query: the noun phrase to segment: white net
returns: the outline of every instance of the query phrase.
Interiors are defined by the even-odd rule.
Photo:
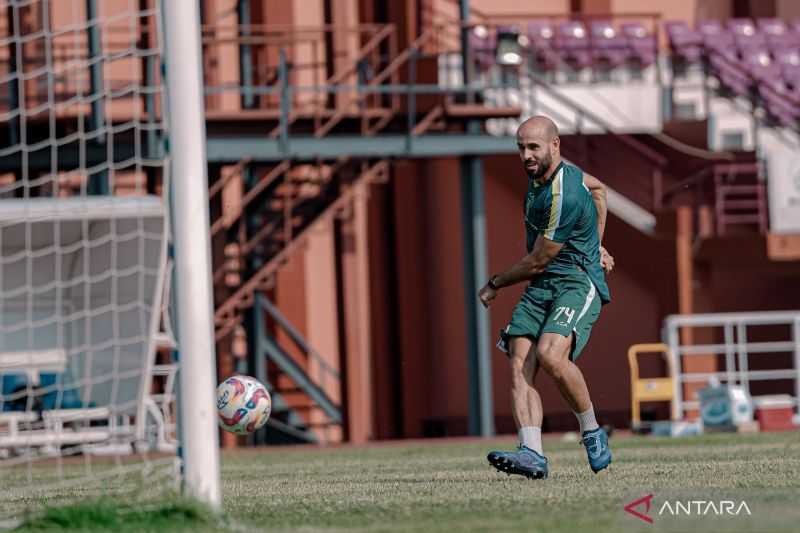
[[[168,352],[159,354],[159,346],[169,346],[169,334],[162,332],[167,258],[167,208],[160,191],[166,191],[167,161],[160,146],[165,124],[159,71],[162,50],[160,4],[153,0],[0,0],[0,387],[0,521],[15,519],[27,509],[93,495],[134,492],[146,485],[148,497],[175,488],[179,470],[171,424],[174,375]]]

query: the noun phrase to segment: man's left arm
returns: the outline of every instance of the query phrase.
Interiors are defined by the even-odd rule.
[[[607,188],[600,180],[591,175],[584,173],[584,183],[589,190],[597,213],[597,226],[599,239],[601,243],[600,249],[601,259],[601,265],[606,273],[610,273],[614,267],[614,259],[602,245],[607,215]]]
[[[597,223],[600,242],[602,243],[607,215],[607,187],[598,179],[591,175],[584,173],[583,179],[584,183],[591,193],[592,199],[596,209],[597,215]]]
[[[479,291],[479,298],[484,306],[488,307],[489,302],[495,298],[500,288],[510,286],[523,281],[528,281],[545,271],[547,266],[563,247],[563,243],[554,241],[539,235],[536,240],[532,252],[527,255],[503,273],[493,276],[485,286]]]

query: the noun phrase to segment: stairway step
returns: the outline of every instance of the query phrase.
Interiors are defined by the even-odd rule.
[[[721,217],[721,221],[723,224],[750,223],[758,223],[761,221],[762,215],[756,214],[726,214]]]
[[[287,392],[283,390],[278,391],[288,404],[295,406],[311,406],[315,404],[311,397],[303,391],[291,392]]]
[[[725,194],[729,193],[738,194],[752,193],[753,194],[758,193],[762,186],[757,184],[755,185],[718,185],[717,188],[718,194]]]
[[[754,209],[758,210],[762,204],[757,200],[741,200],[725,200],[721,202],[721,206],[723,210],[728,208],[737,209]]]

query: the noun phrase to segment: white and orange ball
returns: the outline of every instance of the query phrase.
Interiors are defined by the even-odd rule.
[[[217,387],[217,404],[219,424],[224,430],[238,434],[250,434],[263,426],[267,421],[271,412],[271,398],[265,386],[255,378],[248,376],[236,375],[228,378]]]

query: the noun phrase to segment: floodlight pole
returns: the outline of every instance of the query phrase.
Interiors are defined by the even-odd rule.
[[[163,0],[166,76],[169,117],[169,151],[171,158],[171,188],[170,195],[175,257],[175,279],[177,322],[177,335],[180,357],[179,405],[181,421],[181,442],[184,470],[184,491],[215,509],[221,508],[218,425],[214,394],[216,382],[215,355],[207,178],[206,137],[200,37],[199,3],[195,0]]]

